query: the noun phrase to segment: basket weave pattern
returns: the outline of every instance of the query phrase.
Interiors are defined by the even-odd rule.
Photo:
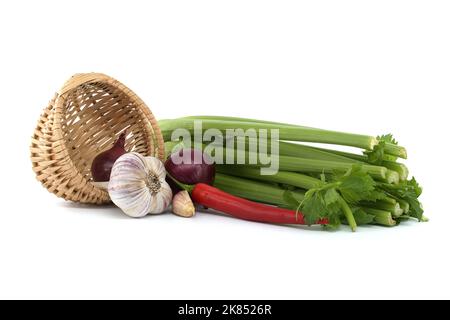
[[[125,147],[126,151],[134,151],[147,156],[156,156],[163,160],[164,154],[164,142],[156,120],[150,110],[140,98],[125,86],[116,80],[103,74],[91,73],[75,75],[69,80],[50,102],[41,115],[34,133],[30,150],[33,168],[39,181],[51,192],[62,198],[76,202],[101,204],[110,202],[108,193],[104,190],[93,185],[90,168],[94,157],[101,152],[109,149],[125,129],[127,133]]]

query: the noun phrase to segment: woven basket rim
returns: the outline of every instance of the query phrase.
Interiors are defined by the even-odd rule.
[[[112,77],[105,74],[92,72],[93,73],[79,73],[72,76],[62,87],[57,93],[57,98],[55,103],[56,109],[62,112],[55,112],[55,121],[58,127],[60,125],[61,115],[63,114],[62,109],[67,95],[73,90],[84,84],[95,83],[99,82],[106,83],[115,87],[128,96],[130,100],[134,102],[139,109],[146,115],[154,131],[154,135],[156,136],[158,152],[158,158],[163,159],[165,154],[164,143],[162,136],[162,134],[156,119],[153,114],[143,100],[134,92],[124,84]],[[59,128],[58,133],[63,131]]]

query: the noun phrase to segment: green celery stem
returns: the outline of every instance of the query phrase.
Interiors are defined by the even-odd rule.
[[[407,152],[405,148],[391,143],[386,143],[385,146],[385,152],[390,155],[396,156],[405,159],[407,159]]]
[[[384,201],[378,201],[374,202],[365,202],[364,205],[372,208],[387,211],[389,212],[396,217],[397,217],[401,216],[404,212],[398,202],[392,203],[391,203]]]
[[[279,141],[279,154],[285,156],[297,157],[302,158],[322,160],[331,161],[335,161],[351,163],[360,163],[362,162],[351,158],[329,152],[324,149],[320,150],[319,149],[301,144],[282,141]],[[270,150],[269,145],[270,147],[270,140],[261,141],[261,139],[257,142],[266,150]],[[247,140],[246,147],[248,151],[248,138]]]
[[[408,202],[402,199],[399,199],[397,200],[399,204],[401,209],[402,209],[404,214],[408,214],[410,209],[410,206]]]
[[[286,190],[274,185],[242,178],[217,173],[214,182],[214,186],[226,192],[239,197],[245,198],[249,200],[275,205],[287,207],[291,206],[284,198]],[[297,191],[291,191],[292,196],[300,203],[304,198],[304,193]],[[296,209],[295,207],[290,209]]]
[[[395,220],[392,217],[391,213],[388,211],[372,208],[365,207],[363,209],[365,212],[374,216],[374,223],[385,226],[394,226],[397,224]]]
[[[171,130],[178,128],[193,129],[193,122],[200,119],[207,128],[215,128],[220,130],[240,128],[245,130],[249,128],[258,129],[280,129],[280,140],[286,140],[310,142],[325,143],[357,147],[371,151],[378,142],[376,138],[370,136],[340,132],[302,126],[266,121],[245,118],[210,116],[196,116],[182,118],[161,120],[159,123],[166,141]],[[407,154],[406,149],[395,144],[387,143],[385,147],[386,154],[407,159]]]
[[[341,197],[339,197],[339,202],[346,218],[349,225],[352,231],[355,232],[357,228],[357,225],[351,209],[345,200]]]
[[[164,140],[170,140],[172,131],[178,128],[183,128],[193,133],[195,120],[201,120],[203,131],[212,128],[223,131],[227,129],[234,129],[239,128],[244,130],[251,129],[279,129],[279,140],[299,141],[310,142],[333,144],[357,147],[363,149],[372,150],[374,146],[377,142],[376,138],[370,136],[333,131],[305,127],[259,122],[244,122],[230,121],[188,118],[179,118],[181,119],[165,120],[158,121],[160,128],[163,134]]]
[[[292,172],[280,171],[276,174],[272,175],[261,175],[259,168],[249,166],[241,165],[216,165],[216,171],[222,173],[235,176],[258,180],[285,184],[308,190],[316,187],[320,185],[321,181],[320,180],[303,174]]]
[[[384,161],[382,162],[382,166],[383,166],[398,173],[401,181],[403,181],[407,180],[409,174],[409,170],[408,169],[404,164],[391,161]]]

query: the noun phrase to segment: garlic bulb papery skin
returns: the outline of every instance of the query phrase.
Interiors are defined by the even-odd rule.
[[[118,206],[124,213],[131,217],[142,217],[148,214],[158,214],[164,212],[168,207],[172,200],[172,192],[170,187],[165,180],[166,176],[166,171],[162,162],[158,159],[154,157],[145,157],[135,152],[131,152],[123,155],[116,160],[112,169],[108,189],[109,195],[114,204]]]

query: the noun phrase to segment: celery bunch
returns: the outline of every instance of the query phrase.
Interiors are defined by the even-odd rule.
[[[413,218],[419,221],[426,221],[419,198],[422,190],[414,178],[408,180],[409,170],[403,163],[398,162],[399,158],[407,159],[406,149],[398,144],[390,134],[377,137],[339,132],[281,123],[241,118],[209,116],[197,116],[176,119],[162,120],[159,123],[168,151],[172,150],[181,141],[170,141],[174,130],[182,128],[194,134],[194,121],[202,120],[202,130],[216,129],[225,137],[227,129],[279,129],[279,171],[273,175],[262,175],[260,169],[264,164],[259,162],[255,164],[222,164],[217,166],[216,187],[232,194],[252,200],[301,211],[304,215],[307,222],[311,224],[322,218],[328,218],[330,228],[336,228],[342,223],[348,224],[354,232],[358,225],[371,224],[394,226],[404,220]],[[222,152],[224,160],[230,151],[244,151],[246,160],[257,157],[254,150],[249,149],[249,138],[236,136],[232,149],[223,143]],[[361,148],[361,154],[352,153],[301,144],[301,142],[323,143]],[[272,137],[265,139],[259,138],[258,147],[268,150]],[[210,152],[200,141],[193,140],[189,143]]]

